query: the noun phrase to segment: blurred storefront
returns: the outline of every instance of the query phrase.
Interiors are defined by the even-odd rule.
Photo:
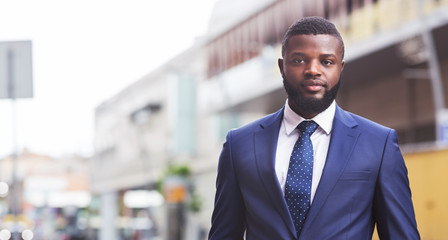
[[[0,213],[0,230],[9,232],[13,236],[28,230],[33,232],[33,240],[42,240],[53,239],[58,240],[69,239],[86,239],[88,231],[89,206],[91,202],[91,196],[89,192],[89,184],[88,171],[89,163],[87,159],[76,156],[71,156],[55,158],[37,154],[24,150],[18,157],[20,170],[17,175],[19,191],[17,198],[11,193],[13,186],[11,186],[12,161],[11,157],[0,160],[1,180],[10,185],[9,192],[1,196],[0,203],[1,208]],[[17,216],[12,211],[13,201],[18,207]]]

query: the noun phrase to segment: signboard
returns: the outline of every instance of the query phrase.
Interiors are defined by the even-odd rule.
[[[13,41],[9,42],[0,42],[0,99],[30,98],[34,97],[33,96],[32,69],[32,46],[31,41]]]
[[[437,114],[437,127],[438,127],[437,131],[438,142],[442,143],[444,145],[448,145],[448,109],[442,109],[444,110],[440,110]]]
[[[186,199],[188,194],[185,179],[182,178],[177,176],[172,176],[166,178],[163,184],[163,192],[165,199],[166,203],[175,204],[177,204],[184,203]]]

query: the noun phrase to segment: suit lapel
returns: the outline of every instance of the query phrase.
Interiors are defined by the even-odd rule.
[[[259,175],[264,187],[270,198],[272,204],[283,218],[285,224],[294,236],[296,235],[294,226],[289,214],[288,208],[284,199],[282,191],[278,182],[275,170],[275,160],[278,136],[283,116],[283,109],[276,113],[270,118],[259,126],[262,128],[257,132],[255,132],[254,139],[256,162]]]
[[[343,171],[350,157],[360,133],[357,129],[354,128],[357,124],[352,117],[337,106],[333,125],[332,134],[328,151],[326,163],[311,207],[306,221],[301,232],[306,232],[308,228],[312,225],[313,220],[315,219]]]

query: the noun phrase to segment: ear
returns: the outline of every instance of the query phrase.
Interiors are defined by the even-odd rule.
[[[278,65],[280,72],[282,76],[284,75],[283,72],[283,61],[285,61],[281,58],[279,58],[278,61]]]
[[[341,72],[342,72],[344,68],[345,62],[346,61],[342,60],[341,65]]]

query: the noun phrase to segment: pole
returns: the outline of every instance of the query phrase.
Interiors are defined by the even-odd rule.
[[[421,22],[422,37],[424,44],[424,48],[428,58],[428,64],[430,79],[432,87],[433,97],[435,112],[435,121],[436,139],[436,143],[439,143],[441,139],[441,134],[439,130],[440,126],[439,114],[445,109],[444,94],[443,92],[442,79],[440,72],[438,60],[433,37],[432,33],[431,33],[423,13],[424,5],[424,0],[418,0],[419,17]]]
[[[12,137],[13,141],[12,143],[13,147],[12,160],[12,191],[11,212],[14,217],[13,223],[12,236],[13,240],[19,240],[17,233],[18,229],[19,201],[18,195],[19,187],[17,180],[18,156],[17,126],[16,107],[15,85],[14,72],[14,52],[9,49],[7,54],[8,74],[8,93],[11,100],[12,118]]]

